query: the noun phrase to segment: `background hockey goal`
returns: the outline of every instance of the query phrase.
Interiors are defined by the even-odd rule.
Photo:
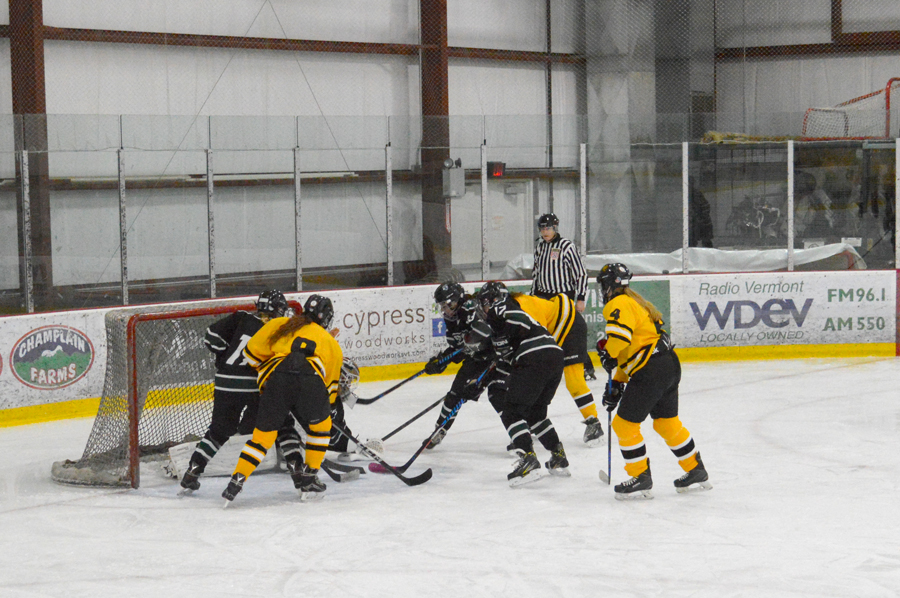
[[[807,140],[848,139],[887,139],[900,137],[900,97],[896,94],[900,88],[900,78],[891,78],[884,88],[828,108],[809,108],[804,117],[802,132],[802,137]]]
[[[107,361],[103,393],[95,420],[83,455],[77,462],[69,460],[53,463],[51,475],[53,480],[63,484],[98,486],[140,486],[140,460],[160,460],[165,458],[169,448],[179,443],[201,439],[211,419],[215,367],[213,357],[203,344],[206,328],[217,319],[237,310],[255,311],[255,303],[218,301],[194,304],[189,307],[157,306],[111,311],[106,316]],[[300,305],[292,301],[291,307],[299,311]]]

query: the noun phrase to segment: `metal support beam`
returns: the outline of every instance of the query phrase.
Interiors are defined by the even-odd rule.
[[[682,273],[688,273],[689,222],[690,197],[689,174],[689,142],[682,142],[682,198],[683,202],[682,217],[682,231],[683,235],[682,244]]]
[[[481,144],[481,163],[480,167],[481,173],[481,280],[488,280],[489,272],[489,258],[487,244],[487,233],[488,205],[487,201],[488,193],[487,158],[487,153],[486,144]]]
[[[301,194],[300,146],[294,148],[293,153],[294,179],[294,191],[295,243],[295,287],[298,292],[303,290],[302,261]]]
[[[33,258],[31,227],[31,213],[29,167],[29,156],[26,150],[19,151],[21,205],[22,262],[20,273],[23,288],[26,313],[34,313],[34,284],[32,264]]]
[[[579,146],[579,211],[580,217],[579,222],[580,226],[579,235],[580,243],[579,252],[583,258],[587,253],[587,157],[586,144],[582,142]]]
[[[214,210],[213,152],[210,148],[206,150],[207,166],[207,199],[208,221],[209,279],[209,294],[210,298],[216,298],[216,279],[215,256],[215,233]]]
[[[392,149],[389,141],[385,147],[385,188],[386,208],[385,207],[386,236],[387,286],[394,286],[394,256],[393,233],[393,212],[392,163]]]
[[[900,231],[900,210],[897,209],[900,205],[900,177],[900,139],[895,139],[895,183],[894,202],[895,202],[894,211],[895,217],[893,239],[895,252],[894,261],[895,270],[900,271],[900,243],[897,242],[897,232]]]
[[[121,282],[122,304],[129,305],[128,283],[127,250],[127,229],[126,206],[126,191],[125,172],[124,149],[120,148],[117,152],[118,174],[119,223],[120,235],[120,268]]]
[[[794,180],[795,176],[794,163],[794,140],[788,140],[787,143],[787,240],[787,271],[793,271],[794,267],[794,217],[795,185]]]

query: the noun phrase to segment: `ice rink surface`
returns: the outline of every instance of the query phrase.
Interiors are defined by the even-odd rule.
[[[698,444],[715,489],[708,492],[677,495],[671,482],[682,473],[670,451],[646,422],[643,427],[652,466],[655,500],[619,502],[597,476],[607,463],[606,444],[592,450],[582,445],[582,420],[563,386],[549,412],[571,459],[572,478],[550,477],[514,491],[505,482],[513,461],[505,451],[506,434],[486,399],[465,405],[444,443],[419,457],[409,474],[433,468],[433,480],[410,489],[392,476],[368,473],[356,481],[339,484],[327,479],[327,498],[317,503],[300,503],[288,475],[271,473],[252,476],[230,509],[222,509],[225,478],[208,478],[193,497],[177,498],[177,484],[151,465],[144,465],[139,490],[96,490],[55,485],[49,476],[52,461],[81,456],[92,422],[88,419],[0,429],[3,458],[0,479],[0,597],[302,596],[307,597],[639,597],[897,597],[900,593],[900,358],[685,363],[680,416]],[[417,379],[375,403],[348,411],[348,423],[361,438],[382,436],[441,396],[452,381],[446,376]],[[386,442],[386,459],[398,465],[408,460],[435,423],[436,410]],[[393,382],[362,384],[357,394],[372,397]],[[627,478],[614,442],[613,484]],[[604,381],[591,382],[599,401]]]

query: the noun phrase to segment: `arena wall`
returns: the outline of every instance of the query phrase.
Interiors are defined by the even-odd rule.
[[[633,287],[657,305],[663,313],[680,356],[684,361],[727,359],[769,359],[897,355],[897,274],[893,271],[850,271],[846,272],[783,272],[635,277]],[[0,427],[95,415],[103,385],[106,359],[105,317],[108,308],[0,317]],[[328,292],[336,307],[335,324],[342,349],[362,367],[362,381],[400,379],[419,371],[425,361],[444,346],[444,323],[432,299],[433,285]],[[603,330],[602,308],[595,282],[590,285],[585,314],[592,341]],[[527,291],[531,281],[508,281],[511,290]],[[302,302],[309,293],[288,293],[286,297]],[[464,283],[473,292],[481,283]]]

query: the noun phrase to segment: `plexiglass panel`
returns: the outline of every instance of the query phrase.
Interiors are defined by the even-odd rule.
[[[115,151],[90,152],[91,175],[61,181],[49,187],[50,222],[52,234],[52,266],[54,286],[62,307],[73,308],[121,304],[121,266],[119,246],[119,230],[118,159]],[[87,161],[83,152],[50,152],[49,157],[50,171],[71,171]]]

